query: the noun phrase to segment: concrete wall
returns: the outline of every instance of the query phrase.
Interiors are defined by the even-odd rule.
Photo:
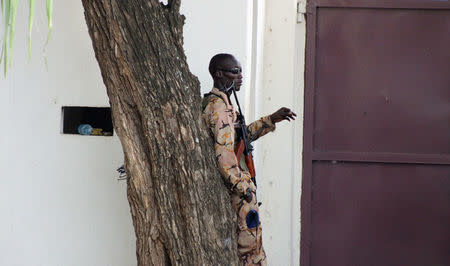
[[[13,65],[6,78],[0,77],[0,115],[2,124],[0,161],[2,170],[0,192],[0,265],[93,265],[135,265],[135,239],[126,196],[126,182],[117,180],[116,168],[122,164],[122,150],[117,137],[99,137],[61,134],[61,106],[69,105],[84,106],[108,106],[108,101],[85,23],[81,1],[54,1],[54,32],[47,48],[48,71],[45,66],[42,52],[46,36],[45,2],[36,1],[36,21],[33,34],[33,52],[31,62],[27,64],[27,2],[21,1],[17,21],[16,36]]]
[[[125,181],[117,181],[115,169],[122,163],[122,150],[117,137],[98,137],[61,134],[61,106],[108,106],[108,101],[87,31],[80,1],[55,1],[54,6],[54,32],[45,53],[48,63],[48,71],[44,65],[43,50],[47,30],[44,3],[37,3],[32,60],[28,64],[26,54],[27,10],[26,3],[21,3],[17,20],[13,67],[9,69],[8,77],[0,79],[0,120],[3,126],[0,135],[0,166],[2,170],[0,192],[0,265],[135,265],[135,240],[126,194]],[[194,1],[184,0],[181,11],[186,15],[185,36],[185,47],[191,71],[198,76],[204,93],[210,90],[212,83],[207,68],[210,58],[218,52],[233,53],[241,62],[244,69],[244,86],[239,96],[249,120],[273,112],[282,105],[295,108],[300,117],[302,108],[302,49],[304,26],[295,23],[295,0],[237,1]],[[301,129],[302,119],[293,124],[281,123],[275,134],[271,134],[259,141],[256,157],[264,234],[264,241],[270,265],[297,265],[299,253],[299,216]]]
[[[300,241],[300,215],[301,165],[303,113],[303,85],[305,30],[305,22],[297,23],[296,0],[266,0],[259,12],[264,16],[261,54],[262,68],[261,72],[257,77],[261,86],[256,92],[256,113],[260,115],[269,114],[283,106],[293,109],[299,117],[293,122],[284,121],[278,124],[275,132],[266,136],[260,140],[257,146],[257,165],[259,181],[259,191],[262,202],[263,238],[268,259],[269,265],[299,265]]]

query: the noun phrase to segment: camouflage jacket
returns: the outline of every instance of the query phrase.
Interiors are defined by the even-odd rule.
[[[235,125],[237,118],[237,113],[225,93],[221,92],[217,88],[213,88],[210,94],[204,98],[203,106],[204,108],[203,117],[215,141],[215,154],[219,164],[219,170],[226,181],[231,187],[233,192],[242,193],[244,196],[249,187],[252,192],[256,191],[255,185],[251,182],[250,175],[248,171],[241,170],[234,152],[236,142]],[[275,126],[271,121],[269,115],[254,122],[247,126],[250,141],[253,141],[266,134],[275,130]]]

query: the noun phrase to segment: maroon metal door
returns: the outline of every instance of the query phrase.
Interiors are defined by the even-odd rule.
[[[301,266],[408,265],[427,266],[450,265],[450,3],[446,0],[411,1],[349,0],[344,1],[310,0],[307,9],[307,38],[302,203]]]

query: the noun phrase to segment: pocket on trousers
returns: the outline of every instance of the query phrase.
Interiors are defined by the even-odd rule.
[[[239,232],[238,237],[238,250],[240,255],[246,254],[249,253],[257,248],[257,236],[256,229],[258,228],[254,227],[256,228],[252,228],[244,230]]]

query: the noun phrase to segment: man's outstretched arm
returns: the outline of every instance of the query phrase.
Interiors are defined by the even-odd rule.
[[[288,108],[283,107],[271,115],[263,117],[260,119],[248,125],[247,129],[249,133],[249,138],[251,142],[266,134],[275,130],[275,124],[281,121],[286,120],[291,121],[289,120],[294,120],[297,115]]]
[[[275,128],[275,123],[273,123],[270,117],[271,116],[265,116],[253,122],[247,126],[248,136],[249,134],[249,139],[251,142],[254,141],[270,132],[274,131],[276,127]]]

